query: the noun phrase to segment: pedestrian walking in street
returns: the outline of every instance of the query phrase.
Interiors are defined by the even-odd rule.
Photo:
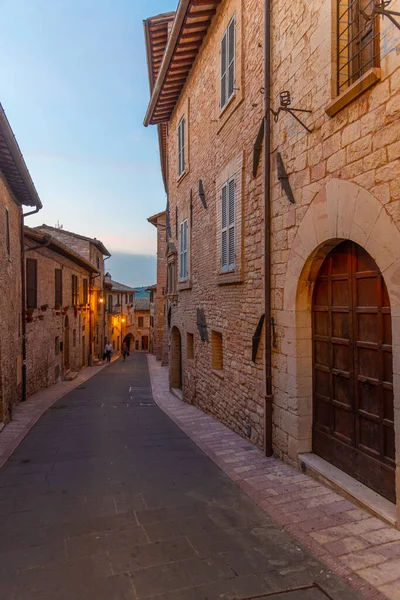
[[[127,347],[126,343],[123,343],[121,351],[123,356],[124,362],[125,360],[127,355],[129,355],[128,347]]]
[[[105,352],[107,363],[110,363],[111,359],[112,352],[113,348],[111,343],[107,343],[105,346]]]

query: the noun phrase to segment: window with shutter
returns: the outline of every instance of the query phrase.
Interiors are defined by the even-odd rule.
[[[79,294],[78,293],[78,278],[76,275],[72,275],[72,306],[76,306],[78,303]]]
[[[235,237],[235,225],[236,199],[235,178],[233,177],[226,182],[222,187],[221,194],[221,267],[224,272],[235,268],[235,248],[236,244]]]
[[[179,123],[178,128],[178,175],[182,175],[184,173],[186,160],[185,159],[185,119],[183,116]]]
[[[188,279],[188,220],[186,220],[181,223],[180,228],[180,264],[179,277],[181,281]]]
[[[221,109],[224,108],[227,103],[234,94],[235,88],[236,46],[236,21],[235,16],[233,16],[225,32],[221,41],[220,54],[221,63],[220,84],[220,105]]]
[[[8,257],[10,256],[11,252],[10,235],[9,216],[9,212],[7,208],[5,210],[5,216],[6,224],[5,222],[6,228],[6,249]]]
[[[60,269],[55,269],[55,305],[61,306],[62,304],[62,270]]]
[[[37,308],[37,259],[26,259],[26,308]]]
[[[85,279],[83,279],[83,303],[87,304],[89,301],[88,285],[88,281],[85,277]]]

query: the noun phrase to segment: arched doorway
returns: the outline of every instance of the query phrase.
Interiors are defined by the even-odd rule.
[[[395,503],[395,449],[391,315],[389,296],[383,277],[373,258],[358,244],[348,240],[338,244],[327,256],[322,264],[315,283],[312,306],[313,374],[313,419],[312,446],[315,453]]]
[[[70,368],[70,337],[69,324],[69,320],[68,316],[66,316],[64,322],[64,333],[63,348],[64,370],[66,373]]]
[[[181,343],[181,336],[180,332],[178,328],[174,326],[171,331],[171,388],[176,389],[182,389],[182,366]]]
[[[128,348],[129,353],[130,352],[134,350],[134,337],[132,333],[128,333],[125,337],[123,341],[124,345],[125,343]]]

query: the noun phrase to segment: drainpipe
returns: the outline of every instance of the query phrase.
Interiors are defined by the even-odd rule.
[[[29,212],[24,214],[21,209],[20,249],[21,259],[21,323],[22,345],[22,396],[21,401],[25,401],[27,398],[27,366],[26,362],[27,360],[26,337],[26,284],[25,261],[24,232],[24,221],[25,217],[38,213],[42,207],[41,204],[36,206],[35,210]]]
[[[270,158],[271,148],[271,104],[270,100],[271,92],[271,22],[270,18],[271,6],[271,0],[265,0],[264,31],[264,166],[264,283],[265,320],[264,324],[265,366],[265,393],[264,416],[264,448],[266,457],[272,456],[273,452],[272,445],[272,405],[273,401],[272,384],[272,358],[271,329],[271,216],[271,162]]]

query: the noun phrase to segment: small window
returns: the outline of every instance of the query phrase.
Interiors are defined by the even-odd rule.
[[[138,317],[138,327],[139,327],[143,328],[144,324],[144,318],[142,317]]]
[[[235,74],[236,52],[236,26],[235,15],[231,20],[222,38],[220,50],[221,67],[220,80],[220,106],[222,110],[234,94],[235,88]]]
[[[60,345],[59,336],[56,336],[55,339],[55,355],[59,355],[60,351]]]
[[[221,267],[222,271],[234,270],[235,266],[236,243],[235,238],[235,223],[236,201],[236,191],[235,178],[233,177],[226,182],[222,187],[221,194]]]
[[[186,166],[185,151],[185,119],[186,118],[182,117],[178,125],[178,174],[179,176],[183,174],[185,170]]]
[[[188,278],[188,220],[186,220],[181,223],[180,228],[180,280],[183,281]]]
[[[191,333],[187,333],[187,358],[192,360],[193,358],[194,360],[194,335]]]
[[[212,370],[223,370],[223,350],[222,335],[220,332],[212,331],[211,334],[212,356]]]
[[[37,308],[37,259],[26,259],[26,308]]]
[[[129,302],[132,303],[133,303],[134,299],[134,296],[132,292],[129,296]]]
[[[5,210],[5,230],[6,236],[5,240],[6,244],[6,251],[9,258],[11,254],[10,229],[9,220],[9,212],[7,208]]]
[[[89,292],[88,283],[88,279],[84,278],[86,279],[83,279],[83,303],[86,304],[89,302]]]
[[[71,281],[72,289],[72,306],[74,306],[78,305],[79,296],[78,283],[78,279],[77,275],[72,275]]]
[[[340,94],[344,91],[372,67],[379,67],[380,61],[379,17],[368,18],[375,4],[375,0],[337,0],[337,93]]]
[[[62,270],[60,269],[55,269],[55,305],[58,306],[62,306]]]

